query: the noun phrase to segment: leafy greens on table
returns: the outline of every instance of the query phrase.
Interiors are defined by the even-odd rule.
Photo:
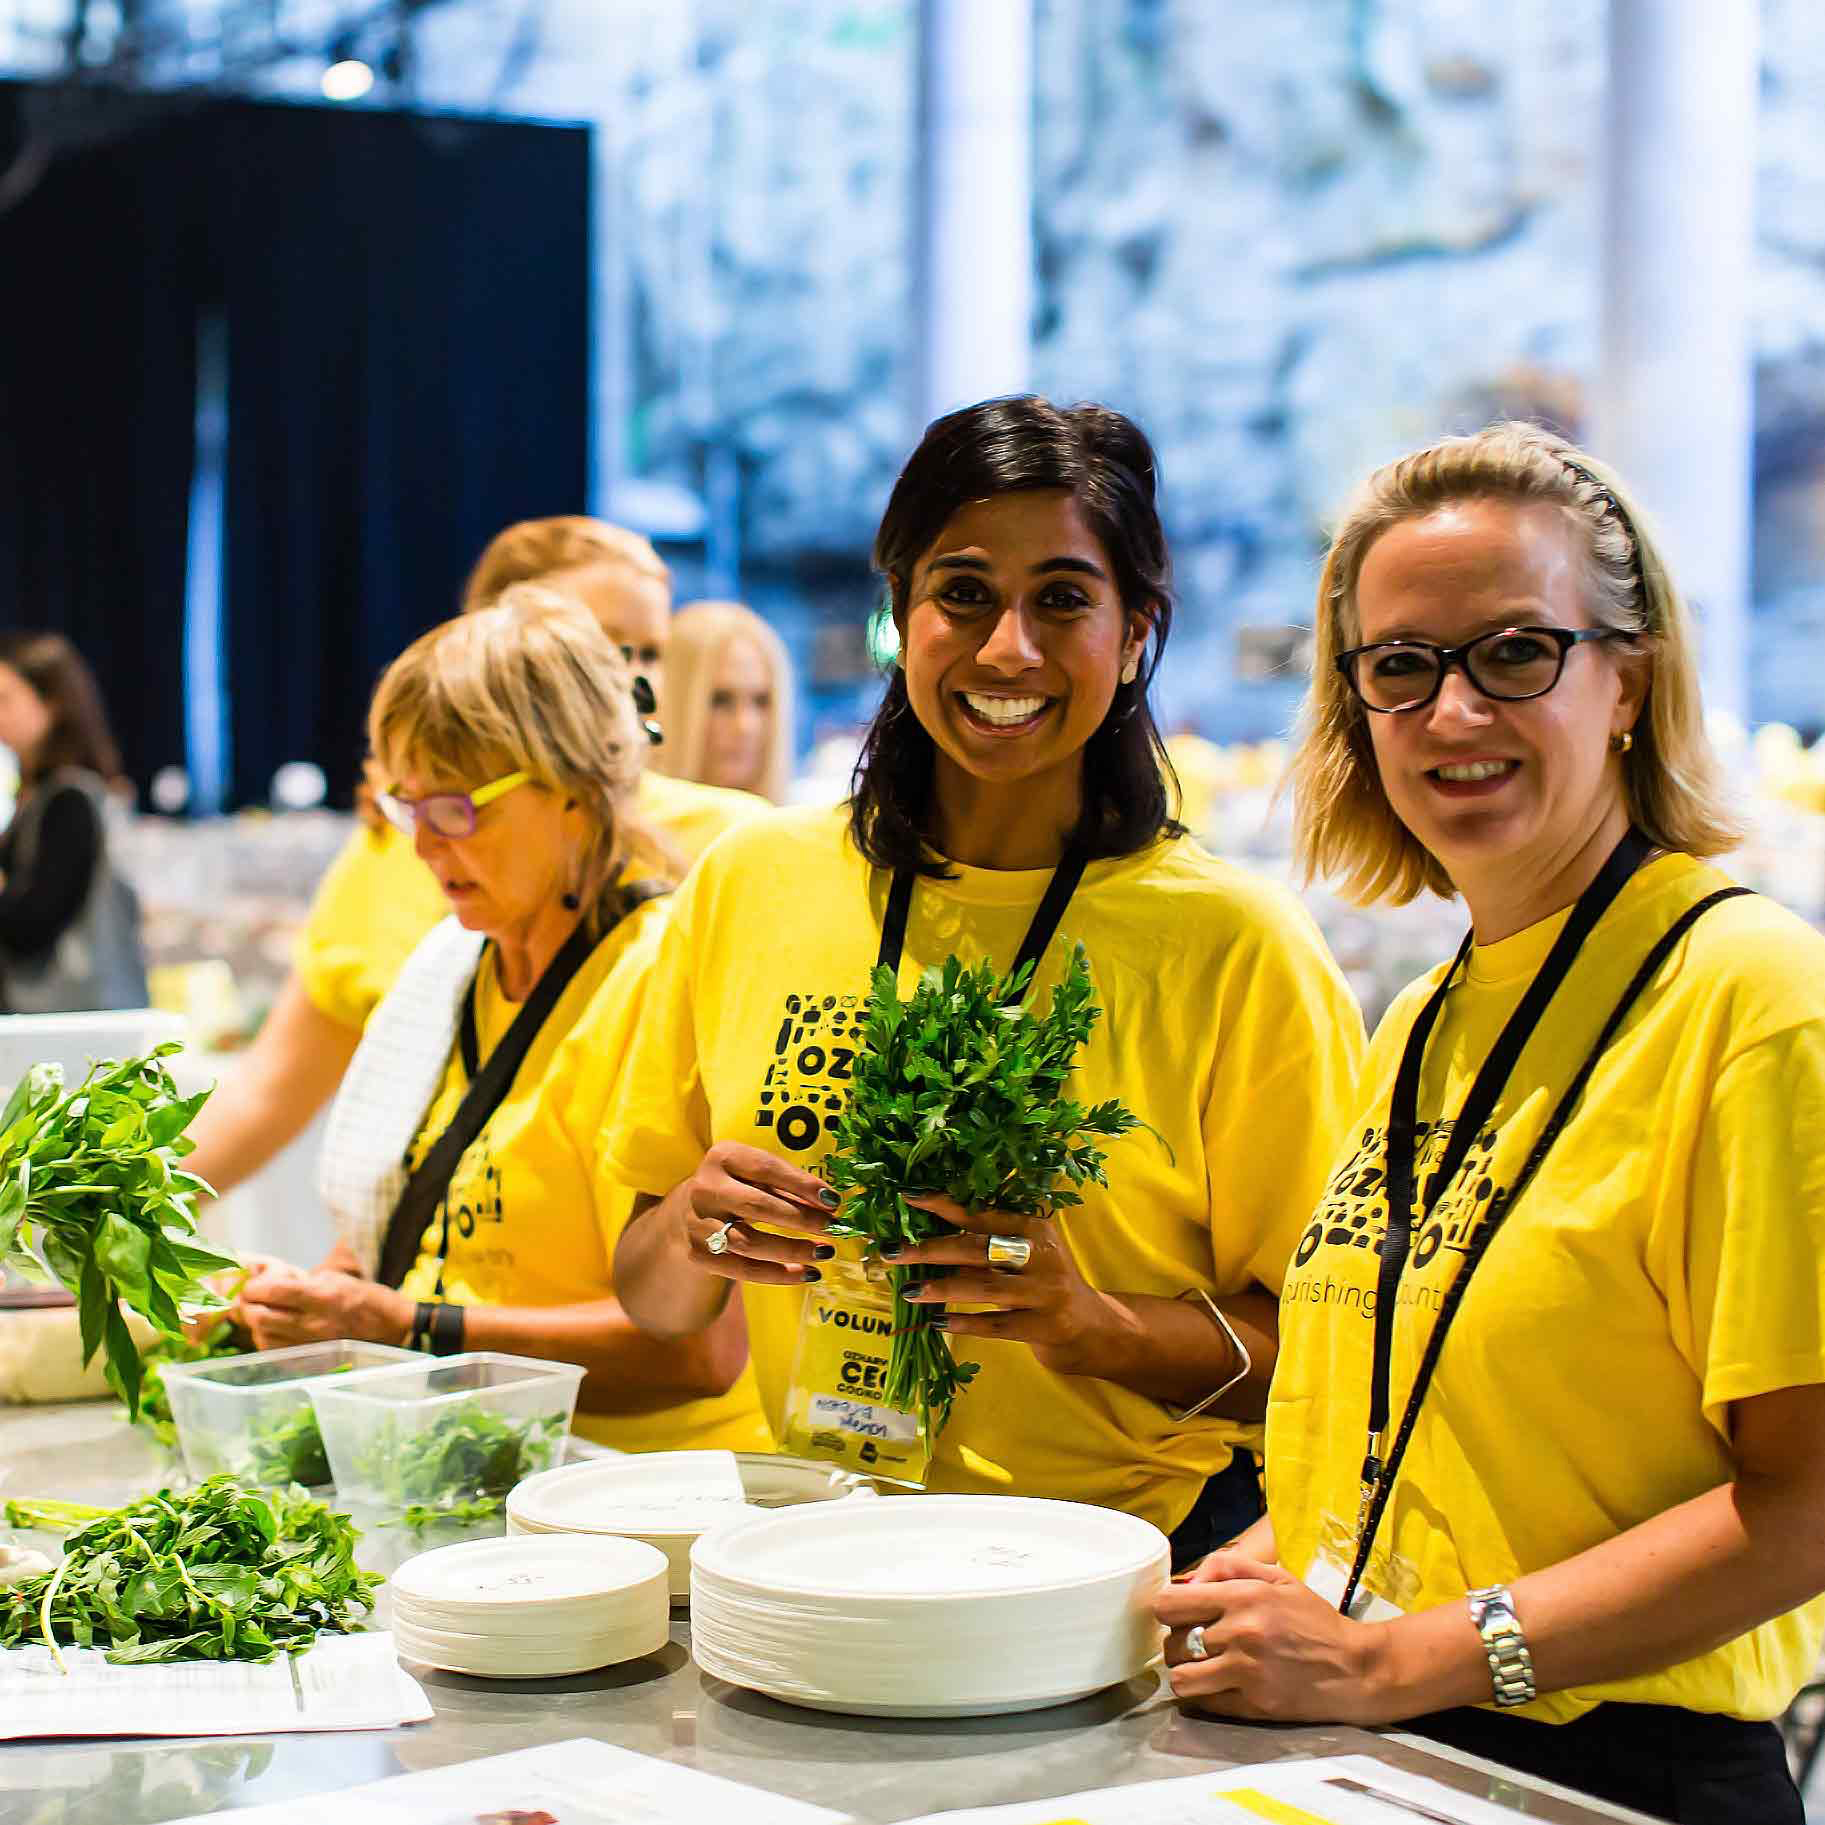
[[[848,1195],[832,1233],[859,1236],[876,1245],[920,1242],[953,1230],[940,1219],[906,1204],[902,1194],[941,1193],[966,1207],[1040,1216],[1083,1201],[1077,1188],[1089,1181],[1106,1186],[1105,1155],[1095,1144],[1145,1126],[1117,1099],[1085,1108],[1062,1094],[1082,1047],[1099,1017],[1083,946],[1075,947],[1045,1015],[1024,1007],[1033,965],[1003,980],[988,961],[968,968],[955,957],[926,972],[903,1003],[891,968],[876,968],[866,1011],[864,1048],[854,1063],[851,1097],[834,1124],[836,1146],[819,1168],[833,1188]],[[885,1394],[889,1404],[920,1414],[931,1438],[947,1423],[956,1392],[973,1378],[979,1365],[956,1362],[929,1309],[904,1299],[906,1282],[921,1270],[891,1269],[895,1324]]]
[[[204,1277],[239,1263],[196,1242],[195,1196],[211,1190],[204,1180],[182,1171],[176,1163],[193,1149],[184,1132],[211,1092],[182,1099],[163,1061],[183,1048],[171,1041],[136,1059],[96,1064],[74,1089],[65,1089],[60,1066],[36,1065],[22,1078],[0,1116],[0,1264],[40,1279],[48,1269],[77,1299],[84,1365],[103,1346],[111,1374],[132,1419],[139,1415],[141,1359],[119,1306],[123,1302],[168,1336],[182,1335],[183,1312],[217,1308],[223,1302],[203,1284]]]
[[[115,1665],[229,1659],[262,1662],[307,1649],[319,1634],[347,1634],[363,1628],[381,1577],[355,1568],[356,1532],[349,1519],[297,1490],[263,1492],[219,1475],[182,1494],[166,1490],[114,1511],[61,1502],[6,1502],[4,1516],[12,1527],[71,1528],[61,1565],[38,1577],[0,1589],[0,1647],[44,1640],[60,1663],[59,1645],[104,1647]]]
[[[517,1421],[478,1407],[450,1410],[422,1428],[397,1436],[390,1430],[378,1434],[364,1454],[360,1468],[363,1479],[382,1491],[385,1502],[400,1507],[406,1526],[420,1529],[445,1520],[480,1521],[499,1513],[507,1495],[520,1480],[561,1462],[568,1433],[567,1415],[563,1412]]]

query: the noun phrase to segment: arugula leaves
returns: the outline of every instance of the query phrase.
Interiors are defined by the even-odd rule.
[[[385,1505],[401,1507],[406,1525],[418,1530],[442,1520],[478,1521],[500,1512],[506,1496],[518,1482],[561,1461],[568,1430],[567,1415],[561,1412],[517,1422],[482,1408],[460,1408],[442,1415],[428,1426],[397,1437],[390,1428],[377,1434],[358,1466],[363,1480],[382,1492]]]
[[[332,1477],[326,1450],[313,1409],[307,1403],[255,1430],[249,1438],[250,1475],[260,1485],[284,1487],[294,1483],[309,1488],[331,1483]]]
[[[1099,1017],[1082,945],[1075,947],[1045,1015],[1025,1008],[1033,965],[1003,980],[988,961],[968,968],[955,957],[926,972],[903,1004],[891,968],[875,970],[849,1102],[834,1124],[836,1147],[821,1163],[822,1177],[847,1197],[832,1233],[862,1237],[875,1245],[919,1242],[952,1231],[941,1220],[905,1204],[902,1193],[941,1193],[966,1206],[1048,1217],[1057,1207],[1081,1204],[1080,1185],[1106,1185],[1105,1154],[1094,1144],[1146,1126],[1116,1099],[1087,1108],[1062,1094],[1082,1047]],[[894,1406],[920,1412],[930,1439],[947,1423],[955,1396],[976,1374],[979,1364],[955,1362],[943,1334],[930,1328],[931,1311],[903,1298],[909,1269],[890,1269],[896,1320],[884,1397]]]
[[[60,1664],[59,1645],[106,1647],[114,1665],[233,1659],[260,1662],[307,1649],[319,1634],[353,1633],[365,1626],[381,1576],[356,1569],[353,1556],[357,1533],[351,1521],[296,1489],[266,1493],[218,1475],[182,1495],[165,1489],[115,1512],[53,1502],[7,1502],[5,1515],[10,1526],[77,1526],[66,1541],[64,1561],[49,1573],[0,1590],[0,1647],[42,1638]]]
[[[194,1311],[218,1308],[222,1302],[201,1283],[204,1277],[237,1262],[197,1243],[194,1198],[212,1188],[176,1165],[193,1147],[183,1133],[211,1092],[181,1099],[163,1060],[183,1048],[170,1041],[141,1058],[95,1064],[77,1087],[66,1091],[58,1065],[35,1065],[18,1084],[0,1117],[0,1265],[42,1280],[47,1270],[77,1297],[84,1365],[104,1347],[110,1380],[137,1419],[142,1382],[141,1359],[119,1307],[123,1301],[168,1337],[182,1335],[182,1306]]]

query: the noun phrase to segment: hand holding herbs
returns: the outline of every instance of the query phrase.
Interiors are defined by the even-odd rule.
[[[966,1208],[1046,1217],[1062,1206],[1079,1204],[1084,1183],[1106,1184],[1105,1155],[1096,1144],[1144,1125],[1117,1100],[1086,1107],[1063,1095],[1080,1050],[1099,1017],[1083,948],[1077,946],[1043,1016],[1023,1006],[1033,967],[1001,980],[988,962],[967,968],[955,957],[925,974],[903,1004],[891,969],[875,971],[850,1100],[833,1127],[837,1144],[819,1168],[833,1188],[848,1194],[832,1234],[861,1236],[877,1247],[918,1243],[951,1231],[940,1219],[906,1203],[906,1197],[938,1193]],[[904,1298],[908,1269],[892,1269],[895,1329],[884,1397],[894,1406],[920,1412],[931,1438],[947,1423],[955,1395],[975,1374],[978,1364],[955,1362],[929,1311]]]
[[[65,1090],[59,1066],[37,1065],[20,1081],[0,1118],[0,1265],[40,1279],[50,1272],[77,1298],[84,1365],[105,1345],[108,1369],[133,1419],[139,1414],[141,1359],[119,1307],[123,1301],[167,1336],[182,1336],[184,1313],[219,1308],[223,1302],[203,1284],[205,1277],[238,1263],[195,1242],[194,1198],[211,1187],[176,1165],[193,1147],[183,1133],[210,1093],[181,1099],[163,1060],[182,1049],[174,1041],[127,1062],[96,1064],[74,1089]]]
[[[61,1669],[60,1646],[105,1647],[113,1664],[146,1664],[196,1660],[270,1661],[278,1652],[301,1653],[321,1634],[353,1633],[364,1627],[380,1577],[354,1567],[355,1530],[348,1518],[297,1491],[263,1493],[220,1475],[181,1495],[165,1490],[114,1512],[63,1502],[6,1502],[4,1516],[11,1527],[71,1528],[63,1561],[54,1570],[0,1590],[0,1647],[45,1642]]]

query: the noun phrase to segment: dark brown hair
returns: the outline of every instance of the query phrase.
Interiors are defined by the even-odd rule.
[[[987,400],[933,421],[894,485],[874,544],[873,563],[886,581],[896,619],[903,623],[913,570],[957,511],[971,502],[1014,492],[1064,490],[1070,492],[1109,557],[1123,608],[1150,624],[1139,675],[1118,687],[1107,715],[1084,748],[1084,801],[1079,833],[1092,858],[1133,853],[1164,835],[1185,834],[1171,813],[1172,770],[1146,696],[1172,626],[1173,602],[1170,560],[1157,505],[1157,463],[1151,444],[1137,425],[1111,408],[1086,403],[1063,408],[1031,394]],[[904,670],[896,665],[857,762],[850,808],[852,835],[863,855],[878,867],[945,875],[922,844],[930,823],[935,744],[910,707]]]
[[[96,774],[109,784],[119,780],[123,771],[119,748],[112,734],[93,673],[70,641],[56,632],[0,632],[0,663],[14,669],[45,704],[51,715],[51,726],[36,755],[19,757],[23,784],[29,785],[61,768],[79,768]]]

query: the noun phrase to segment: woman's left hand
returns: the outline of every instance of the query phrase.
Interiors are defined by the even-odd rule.
[[[372,1281],[332,1270],[301,1271],[275,1263],[258,1268],[243,1287],[238,1302],[239,1317],[260,1350],[346,1338],[400,1345],[411,1326],[416,1307],[402,1293]]]
[[[1253,1721],[1342,1722],[1365,1726],[1389,1722],[1404,1714],[1384,1687],[1381,1672],[1386,1625],[1351,1621],[1286,1570],[1226,1550],[1210,1554],[1188,1579],[1167,1585],[1153,1601],[1154,1616],[1169,1628],[1165,1653],[1173,1695],[1210,1715]],[[1203,1657],[1194,1656],[1188,1636],[1201,1625]]]
[[[941,1268],[948,1270],[907,1295],[913,1303],[929,1306],[989,1306],[986,1312],[945,1311],[941,1324],[946,1334],[1015,1340],[1030,1344],[1042,1365],[1058,1374],[1086,1373],[1095,1359],[1093,1341],[1109,1315],[1107,1300],[1085,1280],[1054,1220],[993,1210],[972,1211],[939,1194],[906,1195],[904,1202],[956,1227],[961,1233],[882,1252],[882,1258],[900,1269]],[[1032,1250],[1026,1265],[1015,1272],[989,1267],[986,1253],[992,1235],[1024,1240]]]

